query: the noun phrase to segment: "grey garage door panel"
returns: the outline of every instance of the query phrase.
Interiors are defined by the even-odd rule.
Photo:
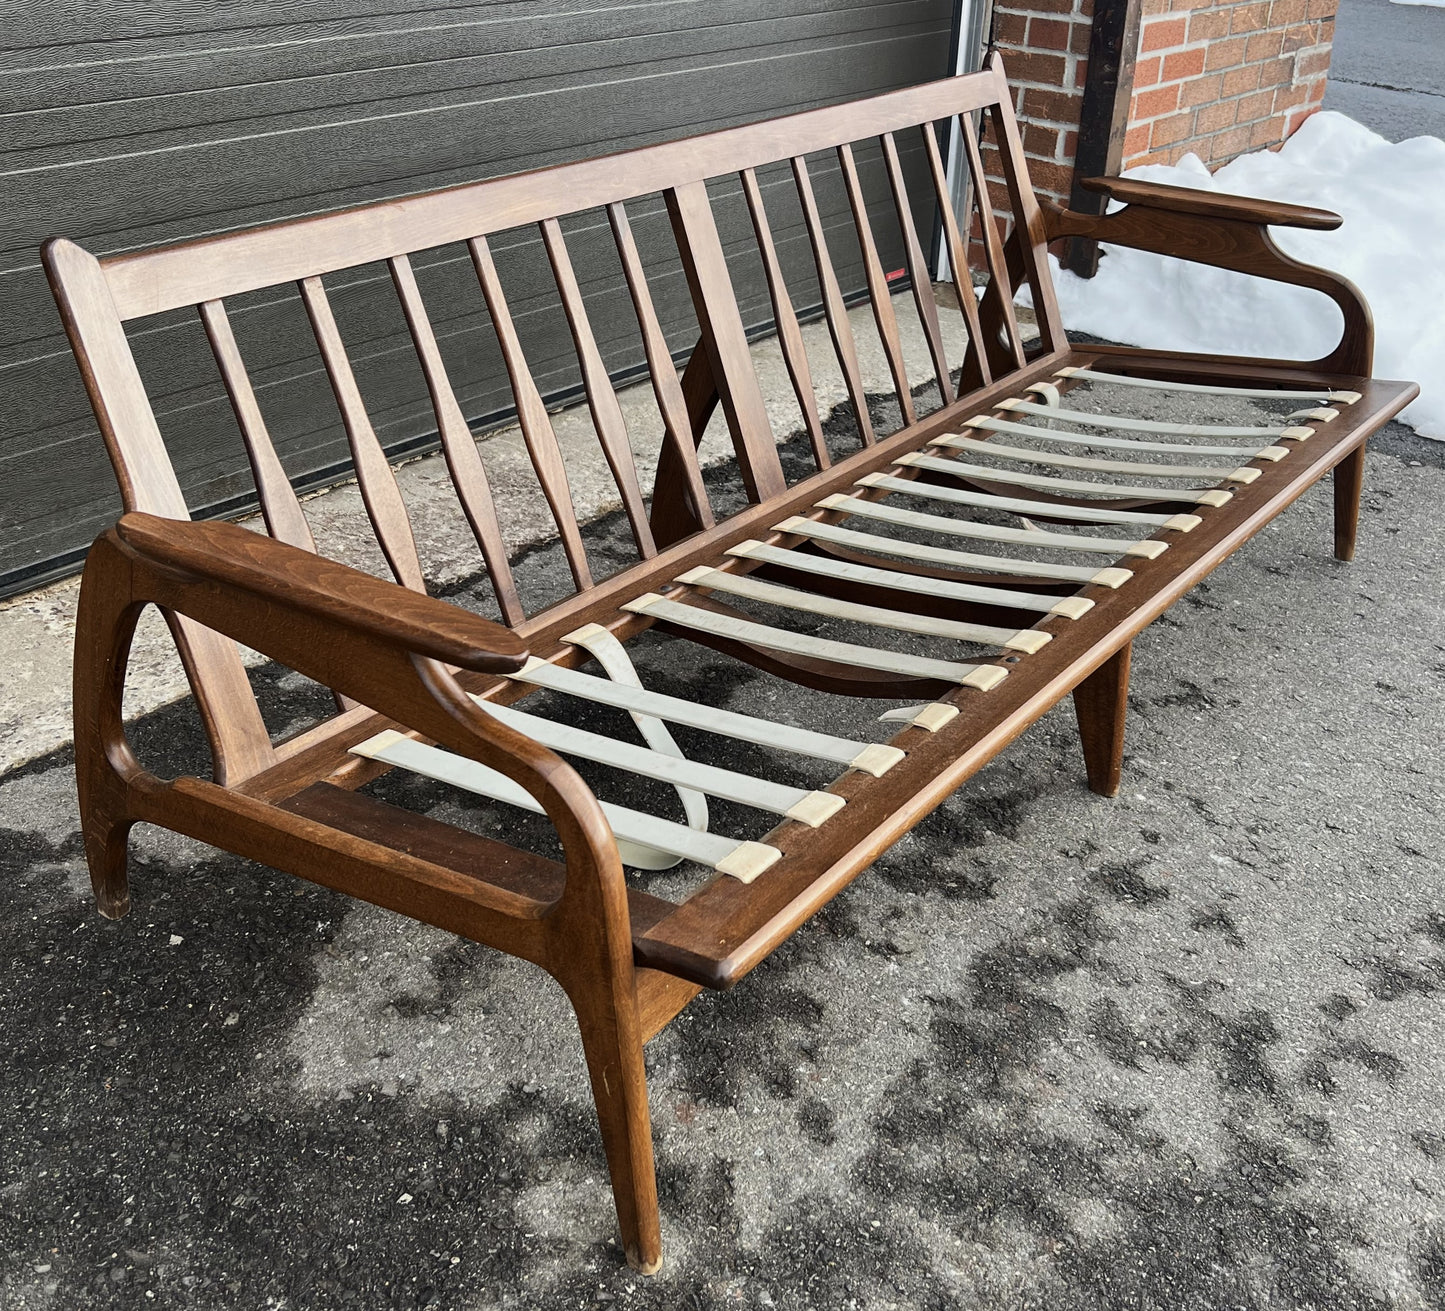
[[[755,0],[733,6],[729,21],[698,24],[693,5],[631,9],[599,15],[556,14],[524,24],[513,22],[500,37],[493,24],[381,35],[367,43],[335,40],[287,48],[200,50],[188,56],[172,49],[165,59],[98,65],[78,76],[72,69],[29,69],[13,78],[19,94],[7,94],[7,112],[34,111],[14,118],[17,146],[28,152],[47,151],[43,164],[125,150],[128,138],[143,136],[151,149],[208,140],[225,124],[229,136],[346,117],[335,111],[352,106],[356,117],[405,112],[407,105],[491,86],[545,91],[547,82],[597,76],[601,69],[612,79],[675,63],[680,70],[730,52],[747,54],[759,29],[775,54],[790,42],[808,45],[871,32],[899,34],[911,25],[934,26],[937,8],[928,0],[909,0],[882,11],[873,0],[859,0],[824,13],[786,13],[799,5],[769,6]],[[395,43],[400,35],[408,42],[405,62],[398,64]]]
[[[0,166],[0,249],[11,251],[0,274],[0,569],[13,585],[75,552],[116,514],[115,488],[33,252],[40,236],[60,230],[99,250],[125,249],[530,167],[918,81],[942,74],[950,5],[932,0],[830,6],[822,0],[700,5],[667,1],[645,6],[472,6],[439,14],[420,5],[332,5],[284,6],[227,5],[227,30],[215,30],[211,6],[158,6],[177,31],[112,42],[111,94],[130,88],[127,106],[82,104],[106,87],[94,66],[63,84],[59,63],[102,46],[44,52],[52,112],[12,117],[37,123],[22,161],[12,153]],[[202,511],[246,499],[251,487],[239,437],[193,311],[134,324],[133,343],[192,506]],[[300,482],[334,475],[347,456],[344,438],[299,300],[289,290],[271,289],[228,306],[273,436],[289,472]],[[379,432],[391,450],[429,442],[435,421],[386,270],[363,267],[326,280]],[[494,416],[511,403],[494,335],[464,251],[421,253],[414,264],[463,408],[473,420]],[[516,232],[494,238],[504,284],[536,378],[544,392],[566,392],[578,383],[575,353],[536,234]],[[596,334],[609,368],[626,371],[642,359],[637,329],[604,216],[593,213],[563,224]],[[665,214],[655,196],[628,205],[661,316],[674,350],[688,350],[697,332]],[[734,181],[714,185],[717,218],[748,324],[772,317],[752,234]],[[796,304],[817,301],[808,248],[786,171],[762,179]],[[835,260],[847,286],[862,286],[856,245],[834,162],[813,163]],[[858,153],[880,249],[890,271],[903,261],[877,150]],[[932,214],[918,142],[899,139],[925,238]],[[236,85],[267,60],[268,40],[289,59],[264,87]],[[11,50],[0,68],[40,64],[37,50]],[[454,40],[420,30],[461,14]],[[498,82],[500,42],[511,48],[511,82]],[[346,80],[371,97],[334,98]],[[388,66],[341,78],[378,61],[389,39]],[[298,31],[318,38],[309,64]],[[96,162],[81,168],[63,166],[80,152]],[[185,126],[186,102],[205,107]]]
[[[473,180],[479,174],[475,159],[484,158],[489,176],[668,136],[685,135],[737,117],[738,104],[767,104],[774,113],[835,98],[840,85],[859,95],[893,86],[929,54],[937,31],[912,30],[896,38],[874,37],[822,49],[791,45],[764,61],[710,63],[683,69],[673,60],[644,74],[578,85],[565,79],[550,80],[544,89],[500,96],[491,89],[458,102],[416,102],[364,119],[334,120],[198,142],[188,146],[99,156],[82,164],[36,169],[32,163],[0,176],[0,213],[19,242],[6,241],[0,251],[33,251],[33,240],[53,232],[84,233],[102,250],[166,241],[278,215],[306,213]]]
[[[38,48],[56,47],[74,58],[105,59],[107,51],[132,54],[196,38],[226,44],[266,42],[300,43],[320,32],[396,30],[403,35],[416,28],[490,19],[497,22],[528,22],[558,11],[579,14],[616,11],[618,0],[574,0],[542,6],[530,0],[438,6],[434,0],[233,0],[221,5],[212,0],[170,0],[166,3],[99,5],[92,0],[19,0],[20,20],[6,42],[13,59]],[[708,0],[682,0],[697,15],[717,7]],[[664,0],[654,7],[672,7],[678,0]]]

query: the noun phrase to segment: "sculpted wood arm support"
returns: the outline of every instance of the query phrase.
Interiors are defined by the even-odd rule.
[[[1373,320],[1368,304],[1355,284],[1337,274],[1296,260],[1278,248],[1269,230],[1272,225],[1332,231],[1344,220],[1330,212],[1247,197],[1224,195],[1121,178],[1099,178],[1086,180],[1083,185],[1125,203],[1125,209],[1101,216],[1082,215],[1042,200],[1049,239],[1077,236],[1206,264],[1323,292],[1341,309],[1344,330],[1332,353],[1302,365],[1304,369],[1368,379],[1373,367]],[[1334,536],[1336,558],[1348,561],[1354,556],[1363,483],[1365,447],[1361,445],[1335,467],[1334,478]]]
[[[111,870],[120,886],[97,890],[106,913],[122,914],[126,904],[123,861],[128,789],[160,786],[134,758],[124,734],[120,708],[127,658],[137,616],[147,603],[196,620],[462,754],[506,774],[536,797],[559,833],[571,871],[577,870],[627,923],[626,896],[612,834],[591,791],[560,757],[477,709],[447,666],[499,674],[522,667],[528,652],[513,632],[455,607],[233,525],[176,521],[133,512],[97,539],[87,563],[79,612],[74,690],[78,771],[83,814],[102,848],[120,848],[91,867]],[[570,876],[558,909],[581,893]]]
[[[1277,247],[1268,228],[1275,225],[1327,231],[1339,227],[1343,219],[1329,212],[1274,202],[1117,178],[1087,179],[1082,185],[1124,203],[1126,208],[1101,216],[1078,214],[1041,197],[1049,240],[1077,236],[1210,265],[1323,292],[1341,309],[1344,325],[1341,339],[1330,354],[1300,367],[1367,378],[1372,369],[1373,325],[1369,307],[1360,291],[1343,276],[1296,260]]]

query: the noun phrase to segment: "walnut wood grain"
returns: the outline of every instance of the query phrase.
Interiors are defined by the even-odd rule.
[[[860,438],[865,445],[873,444],[875,438],[848,313],[826,241],[826,236],[806,161],[801,155],[793,158],[791,165],[813,255],[829,331],[854,411]]]
[[[41,256],[116,476],[124,508],[181,520],[190,514],[112,299],[108,279],[98,259],[68,240],[47,241]],[[239,783],[275,764],[275,755],[235,644],[179,615],[166,618],[183,663],[213,752],[213,774],[219,783]],[[91,715],[92,700],[76,701],[77,735]],[[87,697],[100,694],[101,682],[87,684]],[[109,632],[94,637],[109,646]]]
[[[515,632],[449,604],[237,526],[219,522],[177,522],[139,513],[123,515],[117,527],[121,540],[156,563],[194,577],[245,592],[271,604],[305,611],[352,627],[375,641],[480,672],[503,673],[521,668],[528,650]]]
[[[578,590],[591,586],[592,576],[579,530],[565,466],[554,429],[529,368],[506,301],[488,243],[478,236],[467,243],[496,333],[510,381],[520,427],[536,475],[559,532],[562,547]]]
[[[903,239],[911,291],[932,361],[941,403],[948,405],[955,397],[943,342],[937,304],[932,291],[932,280],[918,235],[894,135],[885,132],[880,139],[895,212]]]
[[[983,299],[990,325],[1000,325],[1002,331],[990,333],[986,343],[1000,370],[1021,366],[1025,358],[1022,335],[1014,308],[1015,282],[1004,253],[1003,243],[973,120],[969,114],[960,114],[958,121],[963,151],[969,174],[972,205],[982,234],[989,275]]]
[[[1344,323],[1340,341],[1331,352],[1317,360],[1301,362],[1302,367],[1324,374],[1369,375],[1373,360],[1373,323],[1369,307],[1359,289],[1341,275],[1306,264],[1279,250],[1263,221],[1228,217],[1213,217],[1181,210],[1163,210],[1131,205],[1104,216],[1078,215],[1049,203],[1045,205],[1047,238],[1080,235],[1108,243],[1176,257],[1323,292],[1340,308]],[[1288,366],[1288,361],[1264,360],[1264,364]]]
[[[912,424],[916,419],[897,323],[886,278],[880,262],[852,147],[846,143],[836,149],[860,248],[870,303],[905,424]]]
[[[998,158],[1014,218],[1013,233],[1032,294],[1034,315],[1043,351],[1053,351],[1067,341],[1047,259],[1047,237],[1043,214],[1038,200],[1029,181],[1023,148],[1016,118],[1009,108],[1009,90],[1001,57],[996,50],[988,59],[987,73],[994,78],[997,94],[986,111],[998,141]]]
[[[727,269],[727,263],[704,183],[697,182],[667,190],[665,199],[701,330],[700,344],[729,427],[748,499],[759,503],[784,492],[786,486],[774,436]]]
[[[967,329],[968,340],[960,377],[959,392],[965,394],[993,382],[993,374],[989,353],[985,347],[977,300],[974,294],[967,249],[953,205],[951,190],[939,149],[933,123],[921,125],[921,132],[942,224],[943,235],[955,298]]]
[[[319,275],[300,280],[301,293],[343,421],[362,497],[376,537],[397,580],[405,586],[424,593],[426,588],[408,514],[394,475],[370,421],[343,342]]]
[[[1129,678],[1132,647],[1132,643],[1124,645],[1074,688],[1073,699],[1090,790],[1104,797],[1116,797],[1121,786],[1128,704]]]
[[[1082,187],[1128,205],[1217,219],[1223,219],[1315,230],[1336,230],[1344,223],[1341,216],[1330,211],[1280,202],[1126,178],[1109,176],[1082,179]]]
[[[649,558],[656,553],[624,417],[590,324],[559,222],[551,217],[540,224],[541,233],[581,365],[584,389],[593,423],[642,558]]]
[[[477,446],[453,390],[409,260],[403,255],[389,261],[390,271],[424,375],[436,418],[445,461],[465,516],[481,550],[504,622],[515,625],[525,618],[508,558],[490,486]]]
[[[623,203],[608,205],[608,217],[643,340],[650,381],[662,416],[666,437],[663,458],[677,463],[682,492],[699,527],[711,527],[715,521],[701,475],[686,400],[661,327]]]
[[[821,470],[830,466],[831,457],[822,431],[809,363],[799,324],[778,257],[760,188],[754,170],[743,169],[740,176],[769,291],[778,338],[817,468]]]
[[[278,458],[257,401],[223,304],[217,300],[199,305],[199,312],[235,413],[254,478],[264,521],[271,536],[305,550],[315,552],[315,542],[295,491]]]
[[[956,113],[976,111],[998,99],[1000,80],[984,74],[944,79],[869,98],[603,156],[387,201],[384,222],[373,204],[179,244],[111,256],[104,261],[113,309],[124,319],[143,316],[486,235],[716,177],[836,147],[841,142],[887,131],[900,131]]]

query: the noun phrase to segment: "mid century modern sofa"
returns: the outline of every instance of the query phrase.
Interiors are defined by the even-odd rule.
[[[93,546],[84,575],[75,662],[76,751],[86,851],[101,913],[127,912],[127,831],[139,820],[167,827],[531,960],[558,979],[577,1012],[628,1260],[652,1272],[662,1253],[642,1047],[701,991],[732,988],[897,839],[1059,700],[1073,694],[1090,787],[1107,795],[1119,788],[1131,639],[1328,471],[1335,472],[1335,554],[1353,553],[1366,439],[1416,394],[1411,383],[1372,380],[1369,310],[1348,282],[1283,256],[1268,227],[1333,228],[1340,220],[1317,210],[1110,179],[1096,183],[1124,207],[1103,218],[1043,206],[1031,191],[1003,68],[996,58],[983,72],[681,141],[163,248],[97,259],[66,239],[49,242],[44,258],[121,487],[126,513]],[[1305,363],[1071,346],[1062,329],[1045,253],[1051,240],[1079,236],[1153,250],[1319,289],[1341,308],[1344,334],[1328,357]],[[373,427],[324,279],[366,264],[388,272],[429,394],[452,482],[491,579],[500,623],[427,595],[410,516]],[[371,528],[395,582],[322,558],[273,446],[225,302],[269,287],[298,288],[345,429]],[[440,248],[459,250],[501,347],[524,439],[575,586],[570,598],[532,612],[509,563],[480,450],[451,382],[411,256]],[[124,328],[129,322],[192,308],[199,314],[248,452],[269,535],[192,519]],[[524,356],[493,251],[500,233],[538,228],[570,328],[591,413],[636,549],[633,564],[594,579],[555,430]],[[861,699],[857,733],[848,738],[667,696],[641,685],[626,644],[647,628],[708,645],[776,678]],[[666,435],[649,504],[560,219],[588,211],[610,227]],[[121,717],[127,655],[139,611],[161,608],[177,640],[215,757],[212,777],[157,778],[134,758]],[[735,204],[771,292],[770,317],[802,405],[815,469],[788,481],[735,296],[715,205]],[[561,843],[562,862],[413,813],[360,790],[387,770],[414,771],[508,806],[545,813]],[[626,209],[662,196],[701,335],[678,377]],[[335,690],[337,713],[287,741],[272,741],[248,684],[238,641]],[[789,283],[815,286],[848,387],[857,439],[841,458],[827,444]],[[831,762],[837,781],[809,790],[683,758],[667,723],[734,737],[785,757]],[[875,432],[835,257],[841,239],[860,263],[902,426]],[[1073,405],[1096,390],[1115,397],[1257,398],[1276,407],[1267,424],[1173,424]],[[717,405],[731,434],[745,509],[717,515],[695,449]],[[567,761],[569,755],[677,787],[681,819],[639,809],[625,788],[600,800]],[[525,708],[537,688],[630,712],[641,740],[603,737]],[[805,270],[781,257],[767,213],[787,189],[812,246]],[[974,188],[971,214],[954,212],[936,125],[954,121]],[[685,859],[700,873],[692,894],[677,902],[637,888],[624,867],[663,868]],[[978,121],[1000,151],[1012,224],[1005,234],[986,202]],[[813,183],[822,154],[846,193],[853,232],[829,232]],[[924,256],[937,210],[958,308],[940,311]],[[932,364],[928,377],[909,376],[897,321],[916,313]],[[750,807],[752,831],[716,834],[707,826],[706,795]],[[1012,307],[1021,285],[1032,289],[1038,338],[1026,340]],[[950,359],[939,313],[960,315],[967,348]],[[890,283],[879,250],[900,249],[909,279]]]

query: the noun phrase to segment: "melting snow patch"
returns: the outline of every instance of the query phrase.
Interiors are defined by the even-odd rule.
[[[1289,256],[1342,273],[1359,287],[1372,307],[1376,329],[1375,376],[1419,382],[1423,393],[1400,416],[1424,436],[1445,440],[1445,163],[1445,140],[1421,136],[1395,145],[1338,112],[1321,112],[1308,119],[1281,149],[1243,155],[1211,175],[1197,156],[1187,155],[1178,166],[1151,165],[1129,170],[1127,177],[1328,209],[1344,217],[1343,226],[1332,233],[1273,227],[1275,241]],[[1089,281],[1054,268],[1065,327],[1124,343],[1164,349],[1308,359],[1328,354],[1338,340],[1342,321],[1338,309],[1320,293],[1143,252],[1106,246],[1097,276]]]

